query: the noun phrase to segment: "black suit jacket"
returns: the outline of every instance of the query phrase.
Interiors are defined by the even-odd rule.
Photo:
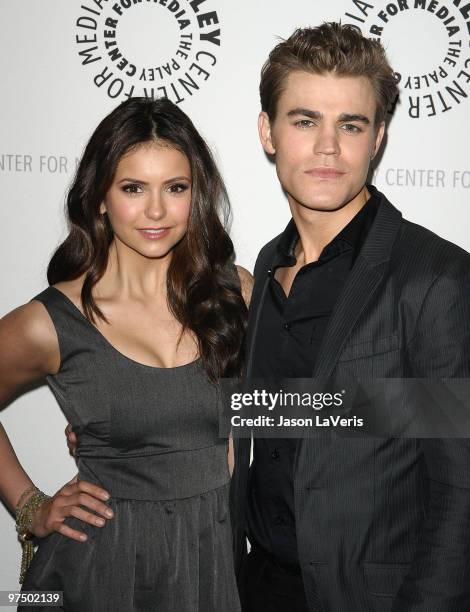
[[[470,612],[470,441],[465,439],[429,439],[345,438],[329,436],[320,439],[305,438],[299,443],[294,468],[296,527],[299,556],[307,598],[311,603],[313,590],[318,592],[324,612]],[[313,376],[355,378],[470,377],[470,254],[425,229],[404,219],[381,193],[377,215],[335,307],[321,347]],[[236,566],[239,577],[246,551],[245,514],[249,474],[250,440],[235,439],[235,471],[232,479],[231,500]],[[257,329],[279,235],[262,249],[257,259],[248,331],[247,376],[250,376]]]

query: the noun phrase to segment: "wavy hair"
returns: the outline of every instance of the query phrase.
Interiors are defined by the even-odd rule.
[[[167,297],[170,310],[182,326],[182,331],[191,330],[197,338],[199,353],[208,376],[213,381],[222,376],[237,376],[242,372],[244,338],[247,314],[234,261],[234,248],[227,229],[230,218],[230,206],[225,187],[209,148],[187,115],[168,99],[130,98],[112,111],[97,127],[86,146],[65,202],[70,233],[53,254],[46,274],[51,284],[85,275],[81,293],[82,306],[86,317],[94,324],[96,317],[107,321],[92,296],[93,288],[103,275],[107,267],[109,248],[113,240],[113,231],[106,215],[100,214],[100,205],[112,184],[118,164],[123,155],[145,143],[154,142],[175,148],[186,156],[191,167],[192,183],[192,196],[187,231],[183,239],[174,247],[167,275]]]

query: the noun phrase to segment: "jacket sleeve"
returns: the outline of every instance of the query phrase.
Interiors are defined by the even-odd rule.
[[[411,568],[393,604],[392,612],[468,612],[470,608],[470,440],[462,438],[422,439],[421,444],[428,475],[429,494],[426,518],[418,535],[418,546]],[[470,378],[470,267],[467,259],[438,278],[431,285],[423,302],[413,337],[407,346],[407,355],[413,377],[428,378]]]

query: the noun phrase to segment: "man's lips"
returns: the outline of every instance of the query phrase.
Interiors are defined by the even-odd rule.
[[[315,177],[328,179],[329,178],[338,178],[344,175],[345,173],[341,171],[334,168],[326,167],[317,167],[305,172],[308,174]]]

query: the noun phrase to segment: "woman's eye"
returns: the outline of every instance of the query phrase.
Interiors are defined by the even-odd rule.
[[[143,190],[142,189],[141,185],[134,183],[130,183],[132,184],[127,184],[123,186],[123,191],[127,193],[134,194],[139,193]]]
[[[171,193],[182,193],[188,189],[190,185],[183,183],[176,183],[174,184],[173,184],[168,187],[168,191]]]

